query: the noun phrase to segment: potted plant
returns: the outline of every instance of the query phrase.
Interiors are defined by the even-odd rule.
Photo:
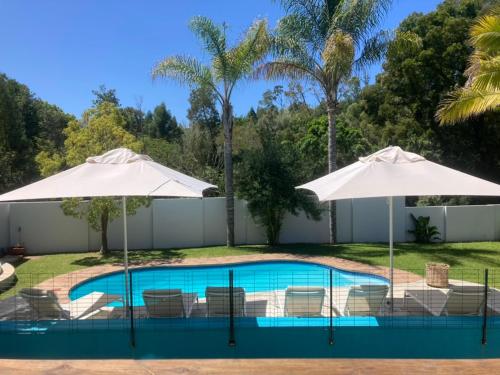
[[[10,255],[14,255],[23,256],[25,253],[25,248],[22,244],[21,238],[21,234],[22,230],[21,227],[18,227],[18,240],[15,246],[10,247],[8,253]]]

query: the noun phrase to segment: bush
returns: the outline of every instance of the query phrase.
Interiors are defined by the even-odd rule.
[[[253,218],[265,227],[267,240],[270,245],[278,244],[283,220],[287,212],[297,216],[301,210],[310,218],[320,220],[321,209],[315,200],[304,191],[293,188],[303,182],[301,176],[296,173],[300,170],[298,154],[290,144],[286,145],[278,143],[270,133],[261,131],[260,135],[262,148],[242,151],[239,157],[236,172],[237,196],[248,201],[248,208]]]

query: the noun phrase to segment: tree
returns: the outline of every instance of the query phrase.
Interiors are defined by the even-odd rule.
[[[500,6],[496,6],[492,11],[478,19],[469,31],[471,36],[470,43],[475,49],[470,58],[469,65],[465,73],[468,79],[464,87],[454,90],[446,99],[442,101],[436,115],[441,125],[455,123],[486,112],[497,109],[500,105]]]
[[[220,130],[220,115],[216,107],[216,95],[210,87],[200,87],[191,91],[189,98],[190,107],[188,109],[187,117],[189,120],[191,126],[199,126],[208,130],[211,138],[214,142]]]
[[[65,139],[64,145],[64,152],[51,154],[47,151],[40,152],[36,157],[36,161],[43,176],[49,176],[66,167],[72,167],[84,163],[87,157],[100,154],[118,147],[126,147],[138,152],[143,148],[142,143],[124,129],[125,119],[120,110],[113,104],[106,101],[85,112],[81,121],[72,120],[64,130]],[[107,232],[109,222],[121,215],[120,202],[112,198],[93,198],[86,202],[79,198],[64,200],[61,206],[65,214],[79,218],[85,218],[93,229],[101,232],[101,254],[106,255],[109,251],[108,247]],[[146,199],[138,198],[128,199],[127,214],[133,214],[138,207],[148,202]]]
[[[145,121],[145,133],[151,137],[158,138],[162,138],[170,142],[178,142],[182,135],[182,128],[178,124],[176,118],[172,115],[163,102],[155,107],[152,113],[149,112],[146,116]]]
[[[391,0],[367,0],[351,1],[329,0],[281,0],[287,14],[279,23],[273,39],[273,52],[276,60],[262,65],[257,72],[268,79],[273,79],[286,77],[296,80],[304,79],[319,85],[324,96],[328,118],[328,169],[330,173],[337,169],[336,118],[339,101],[339,89],[351,76],[353,70],[359,70],[380,59],[384,55],[391,37],[391,33],[376,30],[382,17],[387,13]],[[334,202],[330,202],[330,243],[336,242],[336,218]]]
[[[452,90],[465,84],[466,78],[463,74],[467,67],[472,50],[468,44],[470,28],[479,14],[483,14],[495,2],[488,0],[445,0],[432,12],[426,14],[416,13],[409,16],[398,26],[393,43],[402,44],[401,36],[410,34],[420,38],[420,45],[411,45],[406,48],[389,49],[383,67],[374,84],[366,85],[352,102],[341,106],[338,117],[339,122],[360,130],[368,145],[367,153],[392,145],[397,145],[409,151],[415,152],[435,162],[493,181],[500,182],[500,132],[498,111],[491,111],[452,126],[440,126],[434,116],[441,100]],[[432,204],[452,204],[467,202],[462,198],[440,197],[432,200]],[[468,197],[468,201],[480,204],[497,202],[486,198]],[[423,203],[431,201],[423,198],[407,199],[408,204],[413,204],[416,199]]]
[[[231,97],[237,83],[250,74],[253,70],[254,64],[260,61],[267,52],[268,44],[268,38],[265,21],[257,21],[249,28],[241,41],[232,48],[228,48],[226,36],[226,25],[217,25],[211,20],[205,17],[194,17],[190,24],[192,30],[201,41],[205,50],[211,58],[211,65],[207,66],[195,59],[184,56],[176,56],[167,58],[154,67],[152,74],[154,78],[160,77],[173,79],[196,88],[202,87],[209,88],[215,95],[222,109],[222,123],[224,131],[224,160],[227,227],[227,246],[234,246],[234,202],[232,146],[233,112]]]
[[[35,96],[28,87],[19,83],[3,74],[0,74],[0,193],[31,182],[39,176],[34,160],[37,153],[41,150],[49,148],[56,148],[62,145],[61,129],[73,118],[57,107],[49,104]]]
[[[283,145],[276,141],[272,132],[262,129],[260,135],[262,148],[256,148],[243,151],[240,155],[236,176],[237,180],[237,193],[239,197],[248,201],[248,208],[253,218],[265,227],[267,240],[270,245],[275,245],[279,243],[280,230],[286,213],[297,215],[302,211],[310,218],[319,221],[321,211],[316,202],[304,191],[293,188],[301,182],[301,177],[297,167],[299,160],[296,150],[288,145]]]
[[[92,90],[92,93],[95,97],[92,102],[94,107],[97,107],[105,102],[110,103],[118,107],[120,106],[120,103],[118,98],[116,94],[116,90],[114,89],[107,89],[105,85],[100,85],[97,90]]]

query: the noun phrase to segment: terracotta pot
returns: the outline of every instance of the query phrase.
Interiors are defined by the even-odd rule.
[[[8,253],[10,255],[24,255],[25,253],[25,248],[22,246],[14,246],[9,248]]]

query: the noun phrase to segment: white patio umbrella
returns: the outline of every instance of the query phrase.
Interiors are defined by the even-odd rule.
[[[389,242],[390,264],[390,297],[392,306],[394,265],[393,256],[393,197],[402,196],[418,196],[441,195],[453,196],[460,195],[487,196],[500,196],[500,186],[490,182],[429,161],[419,155],[404,151],[398,147],[388,147],[366,157],[362,157],[356,162],[339,170],[305,184],[297,187],[299,189],[306,189],[314,192],[321,201],[357,198],[382,197],[388,197],[389,207]]]
[[[190,177],[153,161],[149,156],[137,154],[127,148],[118,148],[98,156],[88,157],[85,163],[39,181],[7,193],[0,195],[0,202],[68,198],[111,197],[122,197],[123,222],[124,230],[124,263],[126,302],[128,308],[128,255],[127,232],[126,197],[202,197],[205,190],[217,187],[200,180]]]

